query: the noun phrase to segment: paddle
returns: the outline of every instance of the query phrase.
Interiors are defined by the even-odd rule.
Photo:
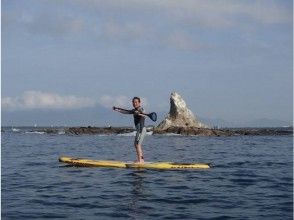
[[[148,114],[146,113],[140,113],[140,114],[148,116],[151,120],[155,122],[157,119],[157,114],[154,112],[152,112]],[[119,109],[117,110],[129,111],[118,107],[113,107],[113,110]]]
[[[148,116],[151,120],[155,122],[157,119],[157,114],[154,112],[148,114],[142,113],[141,114]]]

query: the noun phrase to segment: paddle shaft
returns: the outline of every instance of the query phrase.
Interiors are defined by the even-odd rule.
[[[113,107],[113,110],[121,110],[129,112],[130,110],[125,109],[117,107]],[[139,113],[140,114],[148,116],[148,114],[141,112],[138,111]]]
[[[148,113],[139,112],[139,116],[140,114],[143,115],[147,116],[153,120],[151,116],[151,114],[155,114],[156,113],[152,113],[146,114]],[[128,112],[131,110],[127,110],[122,108],[117,107],[113,107],[113,110],[122,110]]]

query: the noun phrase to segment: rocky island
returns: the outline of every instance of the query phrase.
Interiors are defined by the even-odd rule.
[[[165,118],[162,122],[160,122],[158,126],[154,128],[154,134],[174,133],[184,135],[191,135],[212,136],[227,136],[232,135],[232,132],[209,128],[208,126],[198,120],[191,110],[187,107],[186,103],[182,97],[176,92],[172,92],[170,98],[170,108],[169,112]]]

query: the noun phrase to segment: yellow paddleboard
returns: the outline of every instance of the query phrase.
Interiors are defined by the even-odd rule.
[[[59,161],[62,162],[76,166],[97,167],[111,167],[122,168],[126,168],[126,163],[121,161],[105,160],[94,160],[78,158],[65,157],[61,157],[60,156]]]
[[[154,169],[206,169],[210,168],[210,165],[205,163],[181,163],[163,162],[147,162],[143,164],[134,163],[130,164],[126,164],[126,167],[129,168],[137,168]]]
[[[183,163],[161,162],[146,162],[143,164],[133,163],[129,163],[120,161],[108,160],[93,160],[78,158],[64,157],[60,157],[59,160],[61,162],[76,166],[99,167],[106,167],[123,168],[127,168],[148,169],[206,169],[210,168],[210,164],[202,163]]]

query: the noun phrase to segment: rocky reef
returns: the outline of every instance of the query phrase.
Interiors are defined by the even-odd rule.
[[[65,130],[65,134],[72,134],[76,135],[85,134],[107,134],[105,135],[112,134],[118,134],[129,133],[134,131],[134,128],[126,127],[93,127],[89,126],[87,127],[70,127],[66,129]]]
[[[185,135],[210,136],[267,136],[293,135],[293,127],[280,127],[258,128],[229,128],[219,129],[188,127],[170,127],[164,130],[158,130],[155,128],[150,127],[146,130],[150,132],[153,131],[153,135],[154,134],[162,135],[161,134],[171,133]],[[85,127],[42,127],[38,128],[26,127],[20,127],[17,129],[12,129],[9,127],[1,128],[1,132],[30,133],[44,134],[53,135],[61,135],[59,134],[68,135],[109,135],[124,134],[133,132],[135,129],[131,127],[96,127],[89,126]]]
[[[209,136],[270,136],[293,135],[293,128],[290,127],[288,128],[275,127],[271,128],[228,128],[222,129],[200,128],[191,128],[175,127],[171,127],[165,130],[158,130],[154,129],[154,134],[160,134],[171,133],[185,135]]]
[[[162,130],[155,128],[153,133],[156,134],[162,134],[171,133],[183,135],[189,135],[208,136],[230,136],[235,134],[229,130],[222,130],[206,128],[188,127],[169,127],[169,128]]]

